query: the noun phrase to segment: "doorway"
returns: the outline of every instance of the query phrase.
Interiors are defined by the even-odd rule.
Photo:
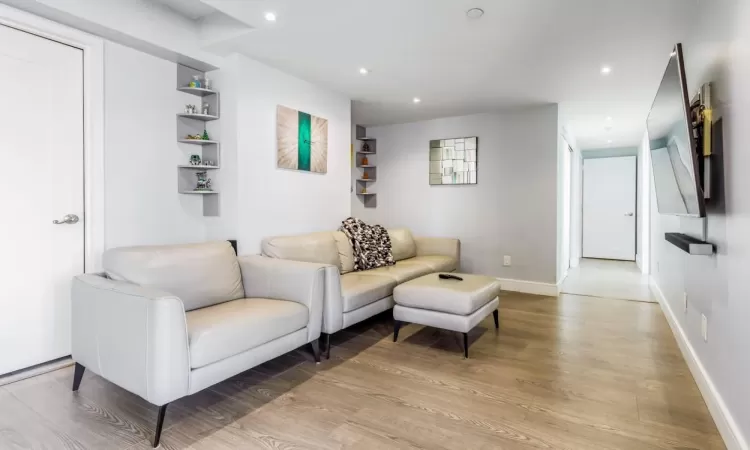
[[[73,276],[84,272],[85,239],[84,220],[84,76],[83,51],[78,48],[0,24],[0,84],[13,87],[5,90],[5,108],[0,108],[0,123],[4,124],[3,141],[0,150],[4,161],[12,163],[12,168],[4,172],[5,184],[12,187],[12,192],[5,196],[6,210],[12,213],[12,220],[5,221],[0,239],[0,246],[7,256],[0,277],[3,293],[0,297],[0,307],[5,313],[0,316],[0,375],[19,370],[65,356],[70,355],[70,282]]]

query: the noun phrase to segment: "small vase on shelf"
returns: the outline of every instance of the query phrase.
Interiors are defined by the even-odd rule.
[[[362,163],[361,165],[365,166],[369,165],[369,162],[367,157],[365,155],[362,159]]]
[[[362,176],[362,179],[366,179],[365,180],[369,179],[369,174],[366,172],[364,172]]]

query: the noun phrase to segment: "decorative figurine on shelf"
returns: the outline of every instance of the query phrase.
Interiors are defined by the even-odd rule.
[[[191,104],[189,104],[185,106],[185,113],[188,114],[196,114],[197,112],[196,106]]]
[[[362,176],[362,179],[366,179],[365,180],[369,179],[369,173],[365,171]]]
[[[366,194],[367,192],[367,191],[366,187],[363,187],[361,191],[362,194]]]
[[[190,165],[201,165],[201,156],[196,154],[192,154],[190,157]]]
[[[204,115],[209,115],[209,111],[210,105],[207,103],[203,103],[202,105],[202,109],[201,113]]]
[[[204,131],[201,137],[202,140],[206,140],[206,141],[210,140],[210,138],[207,132],[208,131],[204,129]]]
[[[361,149],[362,152],[370,152],[370,147],[368,143],[366,142],[364,142]]]
[[[196,173],[197,179],[197,183],[195,191],[211,191],[211,179],[207,177],[207,171],[201,171]]]
[[[207,76],[205,76],[203,86],[206,89],[211,90],[212,88],[212,80]]]
[[[198,75],[194,75],[193,78],[193,80],[189,83],[189,87],[192,88],[202,88],[200,78]]]
[[[362,163],[361,164],[362,166],[366,166],[369,165],[369,162],[367,157],[365,155],[362,159]]]
[[[208,166],[215,166],[214,161],[210,160],[204,160],[202,163],[203,165]]]
[[[197,134],[196,135],[192,135],[188,134],[186,138],[188,140],[202,140],[202,136]]]

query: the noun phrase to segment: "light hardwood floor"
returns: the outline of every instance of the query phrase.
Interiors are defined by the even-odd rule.
[[[723,449],[723,444],[658,305],[562,294],[559,298],[505,293],[501,299],[499,331],[494,330],[491,316],[470,333],[470,359],[463,360],[459,334],[413,325],[403,327],[397,344],[392,342],[392,321],[384,314],[334,336],[331,359],[316,366],[305,350],[295,351],[169,406],[161,446],[170,449],[375,449],[406,448],[443,449]],[[148,449],[158,408],[86,371],[79,393],[71,393],[72,367],[0,388],[0,449]]]

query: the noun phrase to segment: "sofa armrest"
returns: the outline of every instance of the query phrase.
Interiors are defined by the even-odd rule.
[[[238,258],[242,274],[242,278],[246,297],[257,297],[293,301],[304,305],[309,309],[308,342],[318,338],[321,332],[323,308],[325,289],[325,270],[328,266],[324,264],[303,262],[279,259],[260,256],[244,256]]]
[[[449,238],[423,237],[415,237],[417,256],[432,256],[430,255],[445,256],[455,258],[457,262],[460,262],[460,240]]]
[[[110,280],[101,274],[86,274],[73,278],[71,298],[72,340],[72,355],[74,360],[106,379],[156,405],[162,405],[189,394],[190,359],[184,307],[181,300],[170,293],[121,281]]]

